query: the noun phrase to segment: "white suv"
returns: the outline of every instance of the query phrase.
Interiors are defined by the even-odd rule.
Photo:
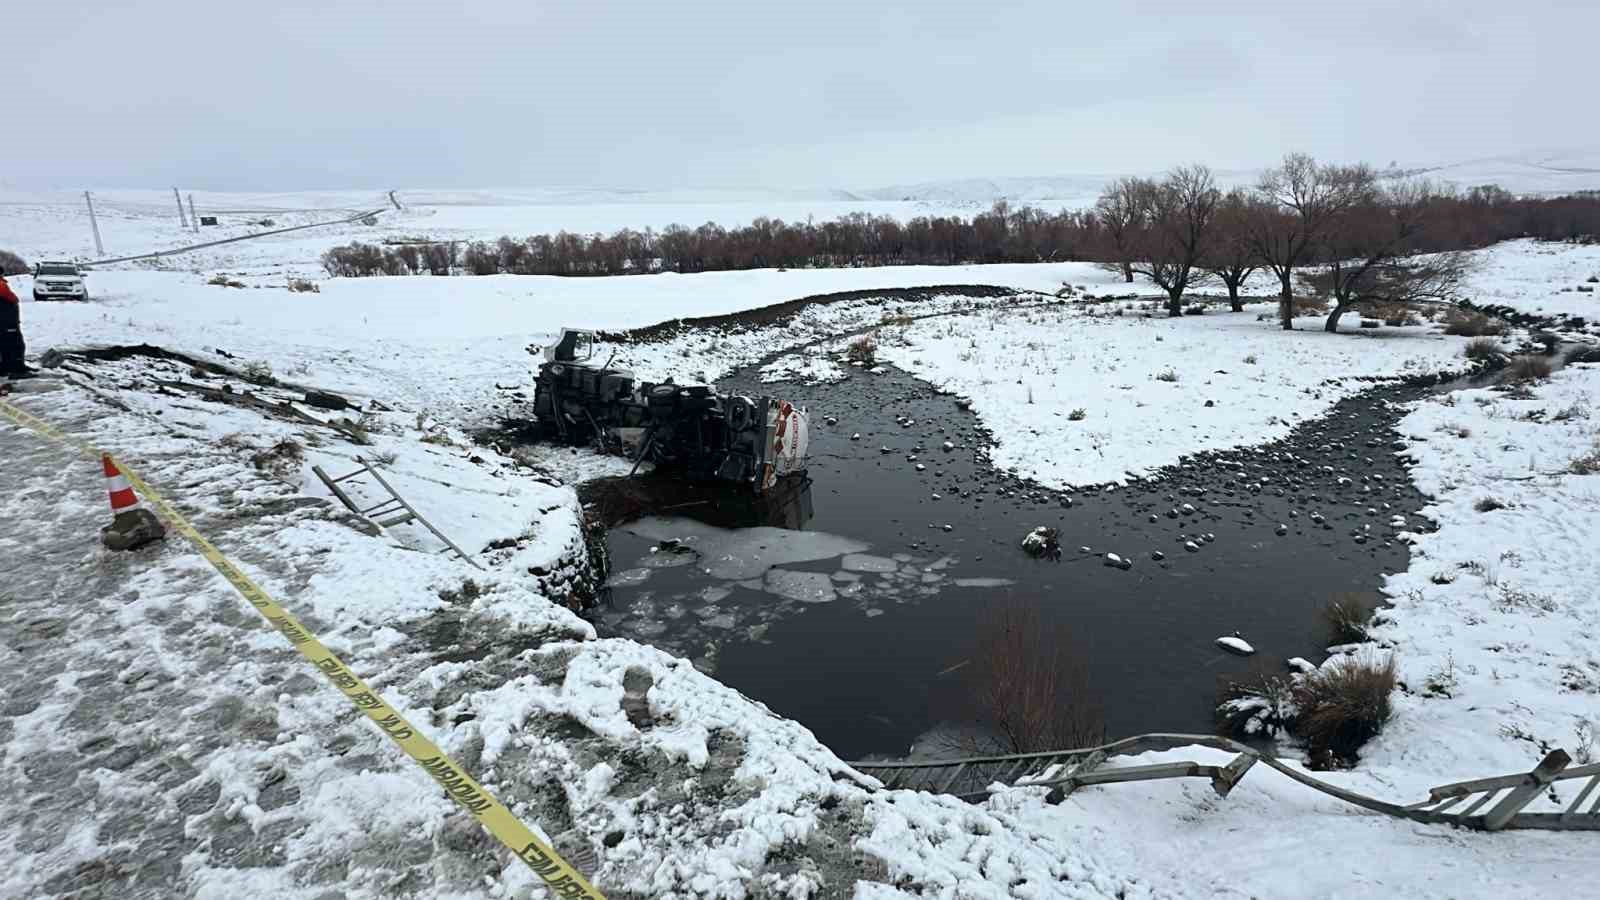
[[[36,301],[53,300],[73,300],[86,301],[90,298],[84,281],[84,274],[75,263],[67,262],[39,262],[34,269],[33,296]]]

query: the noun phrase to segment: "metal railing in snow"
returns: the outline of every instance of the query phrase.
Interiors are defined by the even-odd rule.
[[[948,794],[967,800],[984,800],[997,786],[1048,787],[1047,801],[1058,802],[1082,786],[1188,777],[1207,777],[1217,794],[1225,797],[1255,764],[1260,763],[1309,788],[1368,810],[1423,823],[1448,824],[1488,831],[1505,829],[1600,830],[1600,763],[1569,768],[1570,759],[1564,750],[1553,750],[1530,772],[1449,784],[1431,789],[1429,800],[1405,806],[1373,798],[1327,783],[1256,749],[1217,736],[1161,733],[1137,736],[1098,746],[1054,751],[930,760],[852,762],[853,769],[878,781],[883,789],[906,789]],[[1186,761],[1101,769],[1106,759],[1196,745],[1233,752],[1236,758],[1222,766]],[[1555,799],[1557,782],[1588,779],[1561,812],[1522,812],[1536,797],[1547,791]]]

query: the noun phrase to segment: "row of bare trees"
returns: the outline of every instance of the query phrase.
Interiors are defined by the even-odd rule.
[[[1450,300],[1460,288],[1468,268],[1467,243],[1461,219],[1499,206],[1539,204],[1481,191],[1465,197],[1423,181],[1383,179],[1369,166],[1325,164],[1296,153],[1264,173],[1254,188],[1221,191],[1208,168],[1198,165],[1176,168],[1161,179],[1124,178],[1107,187],[1095,206],[1115,255],[1101,264],[1130,280],[1142,273],[1167,293],[1169,315],[1181,315],[1185,291],[1210,278],[1226,286],[1234,310],[1241,309],[1240,287],[1254,271],[1268,271],[1279,283],[1279,315],[1283,328],[1291,328],[1296,280],[1333,304],[1324,328],[1335,331],[1341,316],[1351,308]]]
[[[1279,281],[1280,311],[1287,325],[1295,288],[1305,286],[1335,303],[1328,327],[1336,327],[1339,314],[1363,304],[1414,301],[1446,296],[1459,280],[1460,258],[1429,256],[1526,236],[1549,240],[1589,240],[1600,234],[1600,195],[1593,192],[1560,198],[1518,198],[1491,186],[1459,193],[1418,182],[1382,178],[1368,166],[1323,164],[1304,155],[1291,155],[1249,188],[1222,191],[1204,166],[1185,166],[1160,179],[1125,178],[1110,185],[1093,209],[1053,213],[1001,203],[972,217],[917,217],[907,221],[858,213],[819,223],[761,218],[738,228],[669,226],[661,231],[623,229],[608,235],[558,234],[462,243],[404,241],[383,245],[351,244],[325,253],[324,266],[334,276],[446,274],[610,275],[781,267],[830,267],[1084,260],[1105,263],[1129,281],[1142,272],[1167,292],[1169,312],[1180,313],[1184,294],[1202,283],[1222,285],[1238,309],[1241,287],[1255,271],[1269,272]]]

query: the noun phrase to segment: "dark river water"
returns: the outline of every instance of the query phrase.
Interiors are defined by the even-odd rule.
[[[1422,387],[1377,386],[1272,445],[1188,457],[1156,477],[1112,490],[1051,491],[991,469],[981,451],[988,440],[975,415],[906,373],[853,373],[847,381],[829,385],[757,384],[751,368],[718,386],[748,394],[771,393],[809,406],[812,422],[810,485],[762,508],[733,491],[639,481],[656,516],[611,530],[612,589],[595,617],[602,633],[635,637],[688,657],[725,683],[806,726],[844,758],[904,754],[931,730],[963,726],[975,717],[967,674],[981,628],[999,604],[1034,609],[1041,628],[1083,665],[1110,737],[1157,731],[1210,732],[1218,678],[1265,665],[1281,672],[1289,656],[1321,663],[1331,639],[1321,611],[1334,594],[1356,593],[1375,605],[1383,574],[1407,566],[1407,549],[1395,533],[1432,527],[1414,514],[1424,504],[1395,455],[1397,409],[1386,400],[1419,397]],[[1061,559],[1030,559],[1018,546],[1029,530],[1041,525],[1060,529]],[[1213,642],[1238,630],[1257,652],[1251,659],[1229,654]],[[1127,570],[1106,565],[1107,551],[1132,561]]]

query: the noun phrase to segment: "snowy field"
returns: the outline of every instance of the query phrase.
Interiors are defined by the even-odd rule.
[[[232,365],[262,359],[279,377],[383,401],[366,419],[371,446],[153,384],[191,378],[184,366],[129,358],[28,387],[18,404],[122,455],[407,715],[615,896],[937,897],[1581,896],[1592,887],[1593,837],[1529,833],[1485,835],[1393,822],[1309,792],[1259,766],[1222,802],[1200,781],[1087,788],[1050,807],[1037,789],[1011,789],[985,804],[867,789],[806,731],[662,652],[624,640],[592,640],[592,628],[551,601],[578,551],[574,480],[617,467],[556,451],[511,457],[469,442],[465,430],[491,422],[502,385],[529,387],[527,346],[567,324],[617,328],[746,309],[837,290],[985,283],[1052,293],[1066,283],[1106,295],[1126,288],[1086,264],[738,273],[571,280],[520,277],[321,280],[321,294],[289,294],[281,278],[313,262],[320,238],[261,244],[241,264],[184,258],[171,272],[124,268],[94,272],[90,305],[23,303],[29,347],[151,343]],[[178,539],[133,557],[98,548],[106,493],[95,467],[9,426],[0,426],[8,483],[0,504],[6,696],[0,715],[1,896],[80,897],[109,882],[129,897],[533,897],[533,881],[298,661]],[[1402,424],[1440,530],[1417,537],[1411,568],[1390,578],[1380,641],[1398,655],[1405,684],[1393,723],[1335,783],[1409,803],[1436,784],[1530,769],[1545,742],[1577,751],[1600,697],[1593,535],[1600,533],[1600,475],[1572,475],[1571,462],[1596,450],[1600,368],[1571,366],[1523,400],[1484,390],[1419,403]],[[823,350],[785,357],[794,372],[833,378],[823,359],[840,334],[877,328],[882,357],[966,397],[1000,440],[996,461],[1060,485],[1118,479],[1204,447],[1264,442],[1358,388],[1351,378],[1459,368],[1461,342],[1426,326],[1326,335],[1309,319],[1290,335],[1248,313],[1145,319],[1141,303],[1059,305],[1034,296],[812,306],[787,325],[620,347],[618,359],[649,373],[715,375],[818,340]],[[1512,243],[1481,252],[1473,299],[1580,315],[1595,295],[1561,291],[1600,269],[1589,249]],[[489,568],[480,573],[406,527],[372,536],[330,502],[309,466],[344,472],[358,453],[382,459],[387,478]],[[0,243],[50,256],[74,253],[41,213],[0,206]],[[620,705],[629,668],[650,673],[649,723],[632,722]],[[287,438],[304,446],[302,459],[251,463]],[[220,269],[246,272],[244,290],[204,284]],[[1112,763],[1218,758],[1196,749]],[[1477,512],[1486,495],[1505,508]]]
[[[1469,281],[1471,299],[1481,305],[1506,305],[1521,311],[1546,316],[1565,316],[1585,319],[1592,325],[1600,322],[1600,245],[1552,245],[1529,240],[1506,242],[1476,255],[1479,265]]]
[[[1351,376],[1407,376],[1459,369],[1464,338],[1448,338],[1424,326],[1326,334],[1315,320],[1301,320],[1297,331],[1283,335],[1257,314],[1272,315],[1272,304],[1252,305],[1242,313],[1215,311],[1203,316],[1174,319],[1120,302],[1111,310],[1048,307],[1014,315],[1001,310],[959,320],[932,320],[879,332],[880,357],[933,384],[967,398],[999,441],[992,458],[996,465],[1054,487],[1121,481],[1146,474],[1191,453],[1279,439],[1302,420],[1322,414],[1337,401],[1370,385]]]
[[[348,218],[359,212],[378,211],[377,224],[348,223],[211,248],[150,266],[320,275],[319,255],[328,248],[354,240],[373,242],[392,237],[469,241],[569,232],[583,234],[610,233],[623,228],[660,230],[674,224],[695,228],[710,221],[729,229],[762,217],[787,221],[830,220],[855,212],[905,219],[920,215],[972,214],[958,203],[861,197],[842,192],[793,192],[753,190],[633,191],[491,189],[472,191],[404,190],[396,192],[403,209],[395,210],[385,192],[195,193],[196,213],[217,216],[219,225],[185,231],[170,192],[143,190],[94,191],[94,205],[105,253],[97,255],[88,212],[81,192],[0,190],[0,246],[30,258],[61,258],[87,261],[156,251],[278,228]]]

